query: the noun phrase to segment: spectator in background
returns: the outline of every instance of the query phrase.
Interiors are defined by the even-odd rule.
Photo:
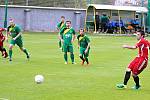
[[[99,28],[100,21],[100,17],[98,12],[97,11],[95,16],[96,24],[96,32],[98,32]]]
[[[131,21],[131,25],[135,30],[135,32],[139,30],[137,29],[141,28],[139,27],[139,23],[138,19],[134,19],[132,20]]]
[[[121,30],[125,33],[123,34],[127,33],[127,30],[124,23],[122,19],[120,17],[120,24]]]
[[[113,33],[114,32],[113,23],[114,22],[110,21],[109,22],[107,26],[107,30],[106,33]]]
[[[125,33],[123,34],[127,33],[127,28],[126,30],[125,25],[122,19],[120,17],[120,23],[118,19],[116,25],[118,27],[116,28],[121,28],[121,30]]]
[[[117,33],[117,22],[116,21],[112,21],[112,23],[113,33]]]
[[[107,15],[104,13],[101,17],[101,32],[106,32],[107,28],[107,24],[109,23],[109,19]]]

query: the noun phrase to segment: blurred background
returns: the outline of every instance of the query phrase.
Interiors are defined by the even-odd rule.
[[[121,5],[138,6],[147,6],[148,2],[147,4],[148,0],[8,0],[9,5],[16,5],[31,6],[37,6],[52,7],[59,7],[74,8],[86,8],[88,4],[92,3],[93,5],[93,3],[96,4],[100,4],[115,5],[119,5],[123,6]],[[5,0],[0,0],[0,5],[3,5],[5,2]]]

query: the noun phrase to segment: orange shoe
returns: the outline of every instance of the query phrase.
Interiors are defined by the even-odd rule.
[[[82,60],[81,65],[83,66],[85,61],[86,60]]]

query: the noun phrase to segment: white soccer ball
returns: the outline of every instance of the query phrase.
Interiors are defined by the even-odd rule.
[[[38,84],[40,84],[44,82],[44,78],[43,75],[36,75],[35,78],[35,82]]]

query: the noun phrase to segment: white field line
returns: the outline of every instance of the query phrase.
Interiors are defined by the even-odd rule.
[[[10,100],[5,98],[4,98],[0,98],[0,100]]]

